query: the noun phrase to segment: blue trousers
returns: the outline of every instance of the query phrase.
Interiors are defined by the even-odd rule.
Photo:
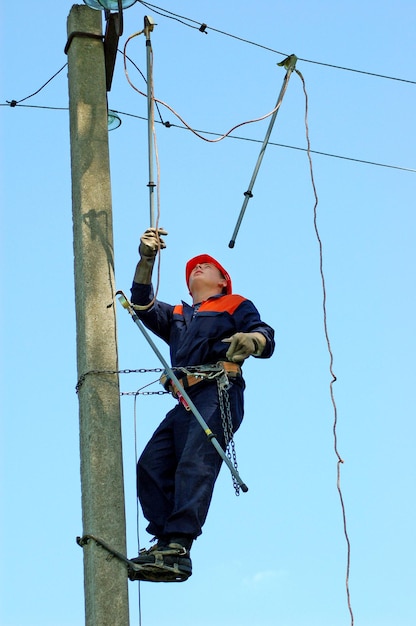
[[[209,508],[215,483],[221,466],[222,460],[193,414],[179,404],[169,412],[154,433],[145,448],[137,464],[137,483],[138,493],[144,516],[149,522],[147,529],[149,533],[159,538],[166,538],[178,535],[188,535],[193,538],[200,536]],[[204,381],[188,389],[188,393],[195,405],[223,448],[225,444],[219,404],[217,385],[212,381]],[[229,395],[234,433],[238,429],[243,418],[244,408],[243,401],[244,381],[240,378],[232,382],[228,391]]]

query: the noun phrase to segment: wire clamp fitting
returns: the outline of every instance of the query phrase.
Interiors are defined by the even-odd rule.
[[[297,59],[296,55],[292,54],[282,61],[276,64],[281,67],[283,67],[288,71],[292,71],[295,69],[296,63],[298,59]]]

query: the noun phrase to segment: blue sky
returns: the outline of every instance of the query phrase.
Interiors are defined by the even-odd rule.
[[[265,0],[198,3],[180,0],[158,6],[209,26],[207,35],[137,4],[124,12],[125,26],[120,49],[128,36],[142,28],[144,15],[152,15],[157,23],[153,35],[155,93],[195,128],[222,134],[239,122],[261,116],[273,108],[285,73],[276,64],[287,54],[297,54],[309,97],[309,130],[312,150],[347,158],[311,154],[318,197],[317,222],[322,243],[328,332],[334,359],[338,446],[342,458],[341,479],[351,551],[350,588],[355,624],[363,626],[413,626],[415,622],[414,448],[415,260],[415,4],[410,1],[306,2],[277,3]],[[234,248],[227,248],[262,144],[236,138],[209,145],[184,130],[156,125],[160,162],[161,223],[169,232],[162,260],[161,299],[174,303],[187,298],[183,267],[190,256],[206,251],[219,259],[231,274],[235,291],[253,300],[266,321],[276,329],[277,349],[272,360],[246,362],[246,415],[236,440],[240,472],[250,491],[236,499],[227,470],[221,472],[204,532],[193,548],[194,576],[184,585],[141,585],[142,625],[199,626],[343,626],[351,623],[345,589],[347,549],[337,488],[328,351],[324,331],[319,249],[313,222],[314,199],[305,148],[304,97],[299,77],[293,74],[270,140],[299,150],[269,145]],[[1,106],[2,427],[1,620],[3,626],[76,626],[84,621],[82,552],[74,540],[82,532],[79,464],[69,129],[66,69],[39,93],[15,107]],[[148,226],[147,124],[145,99],[128,86],[119,54],[108,106],[124,113],[120,129],[109,133],[117,288],[129,291],[141,232]],[[1,105],[31,95],[65,64],[66,20],[72,5],[68,1],[36,7],[26,1],[3,4],[2,33]],[[130,557],[137,551],[133,396],[121,398],[128,544]],[[123,309],[118,308],[119,368],[154,368],[160,365]],[[139,451],[173,401],[163,396],[137,397],[138,447]],[[129,43],[128,54],[143,72],[147,71],[143,36]],[[134,391],[156,377],[152,374],[122,375],[121,391]],[[238,129],[238,137],[263,141],[268,120]],[[137,584],[129,584],[131,624],[138,624]],[[132,65],[129,76],[141,90],[146,84]],[[161,108],[163,121],[180,124],[169,111]],[[140,536],[146,546],[145,522],[140,518]],[[228,33],[263,46],[255,46],[216,31]]]

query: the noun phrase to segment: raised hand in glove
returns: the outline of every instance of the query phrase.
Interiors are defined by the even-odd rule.
[[[134,277],[134,282],[141,284],[150,284],[155,260],[158,250],[166,248],[166,245],[164,241],[161,237],[167,235],[167,231],[162,228],[155,228],[151,227],[146,230],[141,237],[139,248],[140,260],[137,265]]]
[[[162,234],[164,236],[168,234],[167,231],[162,228],[157,228],[151,227],[146,230],[143,234],[140,239],[139,253],[141,257],[148,257],[153,258],[156,256],[158,249],[163,249],[167,247],[164,241],[161,237]]]
[[[259,332],[246,333],[238,332],[230,337],[222,340],[223,342],[230,343],[230,346],[226,354],[227,359],[233,362],[240,363],[242,362],[251,355],[260,356],[263,351],[266,344],[266,338]]]

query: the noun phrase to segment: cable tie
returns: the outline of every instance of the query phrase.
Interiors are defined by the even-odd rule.
[[[16,107],[17,103],[18,104],[16,100],[11,100],[13,101],[7,102],[10,106],[11,107]]]
[[[199,30],[201,33],[208,34],[206,31],[207,25],[208,24],[202,23],[200,27],[199,26]]]
[[[245,191],[243,195],[249,198],[252,198],[253,197],[253,193],[249,190]]]

